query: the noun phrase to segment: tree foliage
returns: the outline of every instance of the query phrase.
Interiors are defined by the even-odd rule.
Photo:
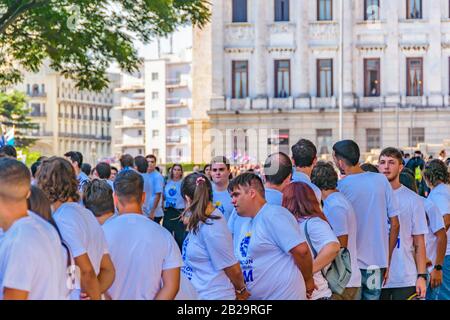
[[[33,123],[31,118],[29,116],[31,110],[26,106],[27,99],[24,93],[14,91],[10,93],[0,93],[0,123],[7,128],[15,127],[15,145],[18,147],[29,147],[37,140],[26,136],[26,130],[37,128],[37,124]]]
[[[111,62],[117,62],[121,69],[128,72],[136,71],[139,61],[136,50],[133,45],[134,37],[147,44],[154,36],[164,36],[174,31],[177,27],[190,23],[202,27],[209,19],[209,3],[205,0],[0,0],[0,86],[5,86],[21,81],[20,67],[33,72],[38,71],[44,59],[49,59],[53,69],[75,80],[79,89],[100,90],[107,86],[106,70]]]

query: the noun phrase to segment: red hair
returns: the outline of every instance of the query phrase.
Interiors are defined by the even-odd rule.
[[[303,218],[307,218],[318,217],[328,222],[320,207],[319,203],[313,190],[308,184],[301,182],[292,182],[284,188],[283,193],[283,197],[282,206],[289,210],[297,219]]]

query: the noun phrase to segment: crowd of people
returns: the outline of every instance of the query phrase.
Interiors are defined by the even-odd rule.
[[[185,175],[182,164],[173,164],[165,178],[159,171],[155,156],[121,155],[119,169],[101,161],[93,167],[83,163],[83,155],[76,151],[67,152],[63,157],[42,157],[29,168],[18,160],[13,146],[0,148],[0,299],[151,300],[247,300],[404,300],[411,299],[450,300],[450,247],[448,233],[450,222],[450,178],[448,164],[441,159],[424,160],[420,152],[408,160],[399,149],[390,147],[381,151],[377,165],[361,164],[359,146],[352,140],[341,140],[333,146],[333,162],[318,161],[316,145],[302,138],[291,148],[292,156],[279,152],[270,155],[262,165],[249,168],[239,167],[239,173],[233,171],[226,156],[215,157],[204,168]]]

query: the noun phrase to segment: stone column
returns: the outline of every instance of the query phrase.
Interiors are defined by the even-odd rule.
[[[344,106],[346,107],[353,106],[353,54],[354,50],[353,43],[353,32],[354,14],[353,5],[354,5],[352,0],[342,0],[344,7],[344,37],[343,41],[344,51],[344,63],[343,67],[344,77],[343,89],[344,95]],[[339,17],[339,20],[342,21],[342,17]]]
[[[300,60],[296,62],[300,69],[293,71],[295,72],[299,72],[299,99],[296,101],[295,108],[309,108],[310,102],[309,100],[310,94],[309,90],[310,86],[310,77],[309,70],[310,66],[309,61],[309,53],[310,49],[308,44],[309,32],[309,1],[296,1],[295,12],[298,19],[296,22],[296,45],[297,49],[296,56]]]
[[[251,9],[254,13],[254,47],[255,45],[253,71],[255,74],[255,89],[254,96],[257,98],[267,98],[267,75],[266,70],[268,61],[266,60],[267,56],[266,40],[268,35],[267,20],[267,12],[266,5],[263,5],[259,0],[255,0],[250,3],[253,3],[253,8]],[[249,72],[252,72],[251,68]]]
[[[386,20],[387,40],[387,46],[384,57],[384,62],[381,67],[381,94],[386,97],[386,105],[394,107],[396,104],[400,103],[400,63],[402,63],[400,60],[401,55],[399,45],[399,11],[402,6],[395,1],[384,1],[385,9],[381,11],[382,19]]]
[[[428,104],[434,106],[443,106],[442,73],[443,72],[441,54],[442,51],[441,46],[441,8],[439,0],[429,0],[429,32],[428,36],[429,46],[428,53],[424,61],[424,95],[428,95],[429,99]]]

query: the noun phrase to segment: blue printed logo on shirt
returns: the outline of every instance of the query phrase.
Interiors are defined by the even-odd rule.
[[[242,240],[240,244],[240,251],[241,255],[243,258],[247,257],[249,245],[250,240],[251,236],[250,232],[249,234],[248,232]]]
[[[173,197],[174,196],[177,194],[177,191],[175,186],[172,186],[168,191],[169,196]]]

